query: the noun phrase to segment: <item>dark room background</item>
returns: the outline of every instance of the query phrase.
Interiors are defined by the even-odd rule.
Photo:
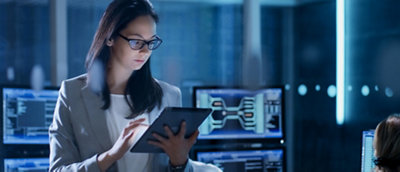
[[[361,138],[363,130],[374,129],[379,121],[391,114],[400,112],[400,28],[399,0],[349,0],[345,1],[345,99],[345,117],[343,125],[337,125],[336,119],[336,0],[298,0],[296,4],[288,5],[271,5],[260,0],[261,24],[261,44],[263,84],[285,87],[286,151],[286,171],[361,171]],[[183,98],[183,106],[192,107],[192,87],[197,86],[217,85],[222,86],[235,86],[241,83],[241,62],[243,47],[243,4],[239,1],[179,1],[151,0],[160,17],[160,22],[157,29],[164,42],[162,46],[152,54],[151,67],[155,77],[181,87]],[[0,2],[0,84],[29,85],[33,68],[38,65],[44,72],[46,86],[52,86],[51,82],[49,4],[48,0],[7,0]],[[110,1],[104,0],[68,0],[67,16],[68,78],[85,73],[84,63],[86,55],[101,16]]]

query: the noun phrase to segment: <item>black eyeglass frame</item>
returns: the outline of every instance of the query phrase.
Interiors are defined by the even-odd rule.
[[[156,35],[155,38],[155,39],[148,41],[141,39],[130,39],[126,37],[119,33],[118,35],[125,40],[128,41],[130,48],[134,50],[140,50],[145,47],[144,46],[144,45],[148,45],[147,46],[149,50],[154,50],[158,48],[162,43],[163,42],[161,38],[160,37]],[[145,43],[143,44],[138,48],[133,48],[131,43],[131,41],[140,41]],[[155,47],[151,48],[150,47],[149,45],[154,41],[159,41],[159,45],[158,43]]]

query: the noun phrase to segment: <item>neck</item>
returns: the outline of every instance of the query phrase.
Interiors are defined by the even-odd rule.
[[[109,68],[108,72],[107,73],[107,83],[111,94],[124,94],[127,83],[129,78],[132,73],[131,71],[125,71],[121,69],[123,68],[117,68],[113,67],[115,68]]]

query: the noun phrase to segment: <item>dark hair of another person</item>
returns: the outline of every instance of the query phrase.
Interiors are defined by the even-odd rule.
[[[377,159],[374,161],[379,170],[386,172],[400,172],[400,114],[395,114],[390,116],[378,124],[376,131],[376,144],[375,146]]]
[[[120,31],[126,27],[128,23],[141,16],[151,16],[157,24],[158,20],[158,16],[154,11],[151,4],[146,0],[114,0],[107,8],[100,21],[99,26],[95,34],[94,39],[87,55],[85,66],[90,79],[90,71],[95,61],[101,62],[104,75],[104,79],[102,81],[102,88],[101,92],[103,101],[104,103],[102,109],[108,109],[110,106],[110,91],[107,82],[107,65],[110,59],[110,49],[106,44],[108,40],[117,38]],[[125,99],[130,107],[132,112],[127,118],[133,118],[138,115],[145,112],[149,112],[157,106],[161,106],[163,93],[161,87],[152,76],[150,68],[150,59],[143,65],[141,69],[133,72],[128,80],[124,93]]]

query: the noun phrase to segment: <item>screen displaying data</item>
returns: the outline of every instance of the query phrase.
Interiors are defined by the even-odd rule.
[[[374,130],[371,130],[367,131],[363,131],[362,144],[362,156],[361,154],[362,160],[362,172],[371,172],[375,166],[373,162],[375,158],[374,155],[374,149],[373,145],[374,135]]]
[[[214,164],[224,171],[235,172],[283,172],[283,150],[279,149],[275,150],[257,150],[235,151],[208,152],[197,152],[197,159],[202,162]]]
[[[258,138],[282,138],[283,136],[282,126],[283,122],[282,101],[282,88],[269,88],[257,90],[236,89],[222,88],[213,89],[196,87],[194,93],[195,106],[198,108],[212,108],[213,110],[212,114],[203,122],[199,129],[200,132],[199,139],[235,139]]]
[[[48,133],[48,128],[52,121],[54,110],[58,96],[58,90],[46,90],[36,91],[24,88],[2,88],[3,132],[3,144],[49,144]]]
[[[23,158],[13,159],[15,158],[11,159],[4,159],[4,172],[48,172],[49,170],[49,159],[47,158],[27,158],[21,159]]]

